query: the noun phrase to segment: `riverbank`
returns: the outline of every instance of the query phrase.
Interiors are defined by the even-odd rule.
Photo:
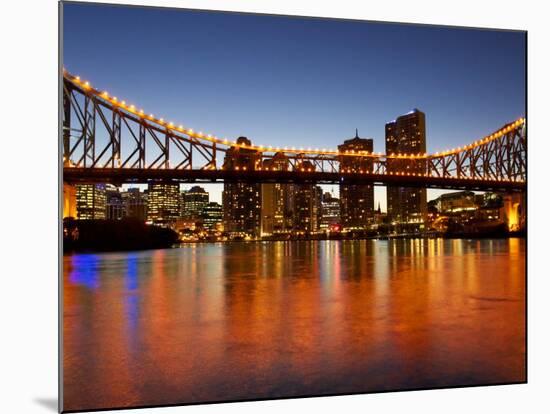
[[[127,219],[123,220],[66,220],[63,224],[63,252],[89,252],[142,250],[164,248],[170,247],[179,242],[178,234],[171,229],[157,226],[149,225],[137,220]]]

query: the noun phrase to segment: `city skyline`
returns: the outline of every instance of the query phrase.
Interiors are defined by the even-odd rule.
[[[207,132],[229,137],[246,136],[255,144],[322,146],[333,148],[352,137],[356,127],[362,137],[374,139],[374,151],[383,151],[385,124],[416,107],[426,113],[427,151],[434,152],[461,145],[493,132],[495,127],[524,115],[524,63],[525,51],[523,34],[519,32],[467,29],[448,30],[436,27],[347,21],[329,19],[283,18],[278,16],[248,15],[165,9],[120,8],[115,6],[67,4],[64,9],[65,16],[64,63],[67,69],[122,98],[168,119]],[[100,19],[106,27],[90,42],[87,36],[89,26]],[[386,210],[385,188],[375,187],[375,204]],[[221,202],[221,184],[208,189],[214,201]],[[145,14],[149,29],[145,35],[136,24]],[[143,49],[170,59],[143,59]],[[111,38],[137,47],[126,48],[122,54]],[[437,197],[442,191],[428,190],[428,200]]]

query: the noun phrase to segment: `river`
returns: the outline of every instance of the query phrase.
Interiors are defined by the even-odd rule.
[[[512,238],[480,240],[423,239],[188,244],[178,248],[146,251],[64,255],[63,358],[64,410],[71,410],[348,393],[526,381],[525,350],[525,240]]]

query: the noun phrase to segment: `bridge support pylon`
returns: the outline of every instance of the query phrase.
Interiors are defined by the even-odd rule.
[[[76,201],[76,186],[65,182],[63,184],[63,218],[71,217],[76,218],[77,214]]]
[[[501,217],[507,225],[510,232],[520,232],[526,229],[526,192],[520,192],[518,193],[510,193],[503,195],[503,206],[501,209]]]

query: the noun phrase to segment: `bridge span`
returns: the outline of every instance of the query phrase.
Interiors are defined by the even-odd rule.
[[[399,185],[397,186],[513,192],[523,192],[526,188],[526,157],[527,143],[525,118],[521,118],[505,125],[488,135],[460,147],[432,154],[386,154],[363,151],[340,151],[331,149],[283,147],[254,145],[247,139],[233,140],[202,132],[158,118],[104,91],[96,89],[79,77],[63,72],[63,181],[70,184],[81,183],[108,182],[118,184],[156,182],[204,182],[237,181],[294,183]]]

